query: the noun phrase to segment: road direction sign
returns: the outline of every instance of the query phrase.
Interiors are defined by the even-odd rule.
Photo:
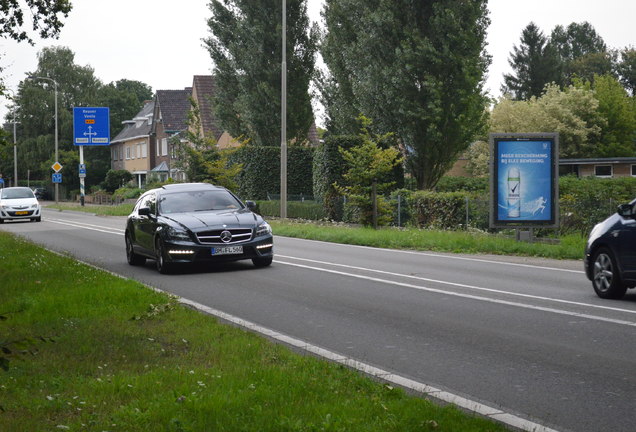
[[[74,145],[80,146],[89,145],[110,145],[110,132],[109,111],[109,107],[75,107],[73,111],[74,117]]]
[[[62,174],[60,173],[53,173],[52,176],[52,183],[62,183]]]
[[[57,174],[63,167],[60,163],[56,161],[51,167]]]

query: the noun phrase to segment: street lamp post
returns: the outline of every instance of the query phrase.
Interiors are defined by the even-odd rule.
[[[28,78],[33,80],[38,79],[45,80],[53,82],[55,91],[55,104],[54,102],[55,110],[55,162],[59,162],[58,151],[58,85],[57,81],[51,78],[38,76],[28,76]],[[57,206],[59,197],[59,184],[55,182],[55,200]]]
[[[17,124],[16,117],[16,109],[14,104],[13,111],[13,130],[14,164],[14,178],[13,185],[18,186],[17,153],[16,125]],[[11,92],[13,96],[13,101],[15,105],[15,97],[15,93],[12,89],[6,88],[5,90]]]

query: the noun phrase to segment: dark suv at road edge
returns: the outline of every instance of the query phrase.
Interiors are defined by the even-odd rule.
[[[273,236],[269,224],[259,215],[253,212],[255,204],[249,200],[244,204],[231,192],[225,188],[205,183],[168,184],[160,188],[149,190],[140,197],[127,220],[125,235],[127,262],[132,265],[143,265],[148,257],[155,260],[157,269],[160,273],[169,273],[178,264],[197,262],[220,262],[250,259],[256,267],[270,266],[273,259]]]
[[[590,234],[587,242],[584,260],[584,265],[587,277],[591,280],[596,294],[602,298],[612,298],[617,299],[623,297],[627,289],[636,287],[636,199],[628,204],[620,205],[617,212],[594,227]]]

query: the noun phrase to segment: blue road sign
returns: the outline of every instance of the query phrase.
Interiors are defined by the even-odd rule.
[[[73,112],[74,116],[74,145],[82,146],[89,145],[110,145],[110,132],[109,107],[75,107]]]
[[[62,183],[62,173],[53,173],[52,176],[52,183]]]

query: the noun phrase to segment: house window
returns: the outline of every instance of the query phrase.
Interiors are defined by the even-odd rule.
[[[161,155],[164,156],[168,155],[168,140],[167,138],[163,138],[161,141]]]
[[[632,164],[634,165],[631,165],[631,176],[632,176],[636,177],[636,164]]]
[[[142,143],[141,146],[141,157],[143,158],[147,158],[147,143]]]
[[[130,148],[128,145],[126,148],[126,156],[125,156],[127,160],[131,158],[130,152]]]
[[[612,165],[595,165],[595,176],[598,177],[612,177],[613,172],[612,171]]]

